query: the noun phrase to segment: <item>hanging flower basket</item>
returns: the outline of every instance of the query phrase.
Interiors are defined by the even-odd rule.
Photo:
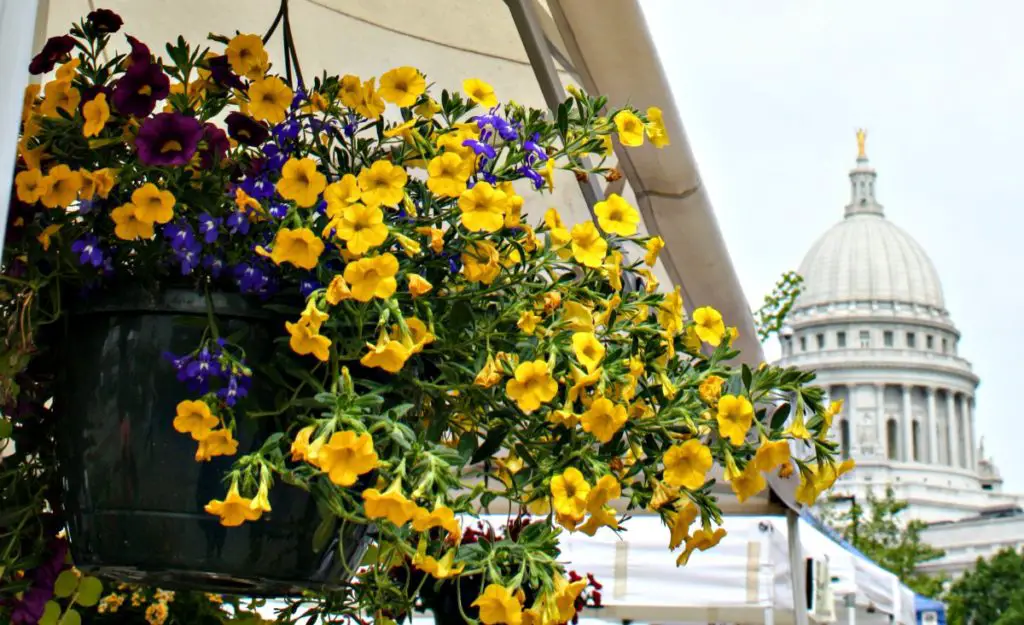
[[[741,501],[765,489],[767,472],[801,475],[801,500],[810,501],[845,471],[827,434],[838,407],[826,406],[812,374],[773,367],[733,368],[735,332],[712,307],[685,312],[680,290],[660,287],[652,272],[664,242],[641,231],[639,211],[616,193],[595,205],[595,222],[564,224],[557,208],[529,216],[525,196],[552,190],[558,177],[621,176],[606,162],[613,149],[670,143],[659,110],[612,106],[577,89],[552,113],[499,102],[493,88],[476,77],[440,94],[415,67],[396,67],[375,78],[326,74],[303,82],[284,2],[277,22],[284,24],[287,64],[280,76],[257,35],[213,36],[209,49],[180,39],[155,53],[131,35],[121,40],[119,16],[100,9],[45,45],[30,69],[56,76],[27,90],[0,283],[0,452],[0,589],[28,590],[25,574],[46,565],[46,546],[64,525],[76,566],[148,584],[267,595],[327,586],[290,612],[378,621],[411,611],[424,584],[397,584],[396,565],[421,571],[423,583],[463,581],[483,589],[475,601],[482,623],[555,622],[558,605],[574,605],[583,586],[568,582],[558,548],[559,533],[620,527],[621,510],[649,510],[670,526],[678,564],[721,540],[721,517],[709,474],[716,462]],[[472,515],[499,499],[516,513],[529,510],[540,519],[512,537],[486,543],[465,541],[457,515]],[[22,598],[0,598],[0,617]]]

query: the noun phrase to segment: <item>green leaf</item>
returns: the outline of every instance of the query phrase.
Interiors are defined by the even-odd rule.
[[[98,602],[103,591],[103,584],[99,579],[89,576],[81,579],[76,599],[76,603],[84,607],[92,607]]]
[[[500,426],[490,430],[487,435],[484,441],[472,456],[470,462],[474,464],[491,457],[502,445],[508,433],[508,428],[504,426]]]
[[[752,379],[752,373],[748,365],[744,364],[742,366],[742,379],[744,387],[749,391],[751,387]]]
[[[13,433],[13,426],[11,422],[5,419],[0,418],[0,439],[5,439],[10,438]]]
[[[63,598],[69,597],[75,592],[79,585],[79,577],[71,570],[65,570],[59,574],[54,585],[54,593],[56,597]]]
[[[321,553],[326,547],[333,534],[337,520],[332,516],[326,516],[320,523],[313,534],[312,541],[312,548],[315,553]]]
[[[61,614],[61,606],[56,602],[51,600],[46,602],[43,615],[38,622],[41,625],[56,625]]]
[[[458,450],[461,457],[468,459],[472,456],[477,447],[477,435],[473,432],[465,432],[460,438],[458,446]]]
[[[80,613],[76,610],[72,608],[69,608],[64,615],[60,622],[63,625],[81,625],[82,621]]]
[[[772,416],[770,425],[772,430],[777,430],[783,427],[791,412],[791,406],[788,402],[780,405],[773,414]]]
[[[568,115],[569,105],[566,101],[559,105],[557,113],[557,126],[560,133],[563,137],[567,135],[568,125]]]

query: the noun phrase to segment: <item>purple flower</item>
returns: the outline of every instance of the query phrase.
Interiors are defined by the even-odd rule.
[[[222,220],[219,218],[215,218],[208,213],[204,212],[198,216],[199,226],[199,231],[206,243],[211,244],[215,242],[218,236],[218,229]]]
[[[178,220],[165,226],[163,230],[164,237],[170,241],[171,247],[175,252],[186,251],[192,251],[197,252],[201,250],[201,246],[196,240],[194,231],[190,224],[182,220]]]
[[[270,133],[266,125],[238,112],[231,112],[225,119],[229,136],[233,138],[241,144],[251,146],[257,146],[266,141]]]
[[[483,171],[479,173],[483,178],[485,182],[492,185],[496,185],[498,182],[497,177],[491,172],[487,171]]]
[[[256,293],[262,291],[267,283],[268,279],[262,271],[257,266],[244,263],[241,263],[235,267],[235,276],[241,291],[249,293]]]
[[[539,189],[543,188],[545,184],[545,180],[538,172],[528,165],[524,165],[519,168],[519,173],[528,178],[533,182],[535,188]]]
[[[149,166],[180,166],[188,163],[197,150],[199,141],[202,137],[204,129],[198,120],[179,113],[161,113],[144,121],[138,133],[135,143],[140,161]]]
[[[301,125],[296,119],[288,119],[274,127],[273,134],[278,143],[282,143],[293,140],[297,138],[301,129]]]
[[[298,108],[307,100],[307,95],[304,89],[300,86],[295,92],[290,107],[293,111]]]
[[[75,39],[67,35],[50,37],[44,45],[43,49],[34,57],[30,63],[29,68],[30,74],[43,74],[52,70],[58,61],[67,56],[74,48],[76,44]]]
[[[544,149],[537,143],[540,138],[539,133],[535,133],[532,138],[524,142],[523,149],[536,158],[537,161],[542,162],[547,161],[548,157]]]
[[[88,200],[80,200],[78,210],[78,215],[85,215],[90,213],[96,207],[99,202],[95,199],[90,199]]]
[[[246,87],[242,80],[231,69],[227,55],[223,55],[212,58],[207,62],[213,81],[223,87],[229,89],[236,89],[241,91],[245,91]]]
[[[158,101],[167,97],[169,93],[170,81],[159,65],[148,62],[139,62],[133,61],[128,70],[115,84],[112,100],[115,107],[120,113],[137,117],[145,117],[152,113]],[[131,58],[135,57],[134,51]]]
[[[206,254],[202,260],[202,265],[207,271],[212,278],[219,278],[224,267],[224,261],[220,258],[212,254]]]
[[[200,351],[199,355],[188,364],[186,368],[186,373],[187,377],[201,384],[208,384],[210,378],[220,375],[221,371],[221,366],[214,355],[210,351],[208,347],[204,346]]]
[[[109,34],[117,32],[123,24],[122,18],[116,13],[108,9],[101,8],[90,12],[87,16],[88,22],[98,34]]]
[[[32,571],[32,582],[29,588],[16,603],[11,613],[11,624],[16,625],[33,625],[39,621],[43,614],[46,602],[53,597],[54,585],[59,574],[66,566],[67,543],[60,539],[54,539],[50,544],[48,549],[50,557]]]
[[[472,139],[468,139],[463,142],[463,146],[471,148],[477,156],[484,156],[483,163],[485,163],[489,160],[493,160],[496,156],[496,153],[494,149],[491,145]]]
[[[231,235],[240,233],[244,235],[248,233],[250,226],[248,214],[240,211],[233,213],[226,218],[225,225]]]
[[[130,35],[125,35],[130,45],[131,49],[129,56],[130,65],[142,64],[151,64],[151,54],[149,48],[144,44],[134,37]]]
[[[287,152],[283,150],[275,143],[265,143],[262,149],[263,153],[267,157],[266,164],[267,168],[276,171],[280,171],[288,160],[288,156]]]
[[[289,209],[288,205],[280,203],[272,203],[268,208],[268,212],[273,218],[278,219],[283,219],[287,214]]]
[[[202,138],[205,145],[200,151],[201,166],[205,169],[210,169],[216,161],[224,158],[230,147],[230,143],[227,135],[224,130],[219,128],[212,123],[207,122],[203,127],[203,133]]]
[[[497,115],[490,114],[488,115],[481,115],[474,118],[479,128],[483,130],[488,126],[492,127],[505,141],[512,141],[518,139],[518,134],[514,126],[503,118]]]
[[[104,256],[97,237],[90,234],[83,237],[73,242],[71,248],[72,252],[79,255],[79,262],[83,265],[88,264],[94,267],[100,267],[104,261]]]
[[[199,264],[201,259],[199,251],[192,249],[180,249],[175,252],[180,264],[182,275],[190,275]]]
[[[307,278],[300,281],[300,292],[304,298],[308,298],[310,294],[311,294],[322,286],[315,278]]]

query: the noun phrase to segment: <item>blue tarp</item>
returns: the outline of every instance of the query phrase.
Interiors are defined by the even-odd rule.
[[[927,612],[935,612],[938,618],[937,625],[946,625],[946,607],[944,603],[921,595],[915,594],[915,610],[917,617],[917,621],[919,625],[922,623],[922,613]]]

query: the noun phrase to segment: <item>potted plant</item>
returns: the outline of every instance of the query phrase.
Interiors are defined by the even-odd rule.
[[[2,434],[4,491],[0,494],[0,589],[26,590],[12,575],[42,565],[47,541],[65,525],[75,564],[84,571],[164,587],[274,595],[320,588],[322,605],[336,614],[382,614],[412,605],[417,589],[394,581],[395,562],[432,559],[484,582],[479,620],[489,624],[523,618],[527,589],[542,610],[557,598],[564,568],[553,556],[559,532],[618,526],[620,509],[651,508],[663,516],[686,553],[715,544],[720,516],[707,475],[717,461],[742,499],[765,487],[764,472],[800,470],[810,499],[843,471],[826,436],[832,416],[810,374],[771,367],[733,369],[735,331],[710,307],[685,315],[680,292],[660,289],[651,271],[663,241],[640,233],[638,211],[616,194],[596,205],[597,223],[564,224],[554,207],[533,223],[522,211],[524,195],[552,189],[554,171],[614,176],[603,160],[615,140],[625,146],[668,143],[658,109],[617,108],[577,90],[553,114],[505,103],[481,79],[466,79],[461,92],[430,93],[427,78],[411,66],[394,68],[375,78],[325,74],[304,85],[274,73],[259,35],[213,36],[213,50],[178,39],[160,57],[130,35],[125,54],[111,50],[122,20],[99,9],[45,45],[30,69],[57,76],[27,93],[0,289]],[[477,559],[452,519],[499,501],[547,515],[514,541],[524,558],[515,572],[495,565],[494,550]],[[791,440],[803,441],[806,455],[790,458]],[[634,245],[647,252],[633,261],[626,252]]]

